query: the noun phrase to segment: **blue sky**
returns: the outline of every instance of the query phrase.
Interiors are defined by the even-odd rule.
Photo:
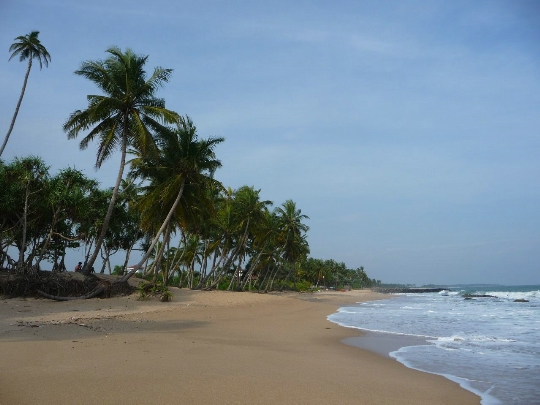
[[[369,276],[387,282],[414,283],[481,283],[540,284],[540,1],[527,1],[319,1],[144,1],[2,0],[0,8],[0,87],[0,126],[7,132],[27,65],[9,57],[8,49],[15,37],[37,29],[53,60],[47,69],[33,68],[16,126],[2,158],[9,160],[15,156],[40,155],[54,171],[67,166],[75,166],[108,187],[113,185],[120,156],[115,156],[98,171],[94,170],[96,145],[80,152],[77,141],[68,141],[61,127],[71,112],[85,107],[86,95],[98,92],[90,83],[72,73],[86,60],[104,59],[107,47],[131,48],[138,54],[149,55],[149,71],[156,66],[175,69],[171,81],[158,94],[166,99],[167,107],[192,118],[201,136],[222,136],[227,139],[216,151],[224,166],[215,175],[226,186],[237,188],[245,184],[261,189],[261,196],[279,205],[292,198],[309,218],[311,256],[345,262],[349,268],[364,266]],[[79,261],[75,254],[67,263]]]

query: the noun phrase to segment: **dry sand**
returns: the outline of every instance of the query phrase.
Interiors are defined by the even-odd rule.
[[[173,290],[175,294],[174,302],[137,301],[137,296],[64,302],[29,299],[0,300],[0,405],[151,404],[399,404],[423,405],[450,404],[463,405],[480,403],[480,399],[445,378],[408,369],[396,361],[340,342],[344,338],[359,335],[358,331],[340,327],[325,318],[343,304],[380,298],[377,294],[368,291],[330,292],[307,294],[267,294]]]

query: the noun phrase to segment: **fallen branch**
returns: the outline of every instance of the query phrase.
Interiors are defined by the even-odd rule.
[[[57,296],[46,293],[36,288],[36,292],[40,295],[46,298],[59,301],[68,301],[82,299],[88,299],[93,298],[102,293],[105,291],[105,286],[102,284],[98,286],[93,290],[86,294],[82,296],[73,297],[69,297]]]

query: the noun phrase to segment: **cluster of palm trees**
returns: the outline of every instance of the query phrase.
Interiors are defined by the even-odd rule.
[[[370,279],[362,266],[355,269],[350,269],[342,262],[337,262],[331,259],[323,260],[309,257],[301,262],[299,278],[310,281],[311,285],[320,288],[332,288],[336,289],[341,287],[360,288],[367,288],[377,286],[381,284],[381,280]]]
[[[260,190],[246,186],[233,190],[225,188],[213,175],[221,165],[214,151],[224,138],[201,139],[192,120],[166,108],[164,100],[155,96],[157,90],[169,80],[172,70],[159,67],[147,78],[145,67],[148,57],[111,47],[105,60],[85,61],[75,73],[93,82],[103,95],[89,95],[87,108],[73,112],[62,127],[70,140],[82,136],[79,146],[85,150],[93,141],[98,143],[96,168],[120,150],[120,163],[115,185],[110,189],[100,189],[96,181],[86,178],[79,170],[67,168],[52,176],[45,163],[38,157],[17,158],[9,163],[0,162],[0,188],[4,191],[0,200],[0,267],[12,266],[20,274],[36,274],[43,260],[50,261],[53,271],[65,270],[64,257],[69,249],[83,245],[85,253],[83,273],[90,274],[99,254],[103,260],[103,273],[111,255],[119,251],[125,252],[123,269],[127,267],[132,250],[139,244],[144,252],[139,263],[121,278],[125,281],[143,267],[148,277],[196,289],[227,288],[233,290],[255,289],[265,291],[286,286],[317,285],[327,283],[368,285],[369,281],[364,271],[349,270],[342,264],[308,258],[307,225],[303,222],[307,218],[291,199],[272,210],[272,202],[260,199]],[[10,247],[18,252],[18,258],[9,257]],[[22,39],[38,38],[33,33]],[[40,56],[48,55],[44,47]]]

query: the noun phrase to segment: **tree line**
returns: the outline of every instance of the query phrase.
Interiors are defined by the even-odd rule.
[[[313,286],[350,287],[366,287],[378,282],[369,278],[362,267],[353,270],[338,262],[311,258],[307,238],[307,218],[291,199],[274,208],[272,202],[261,198],[260,191],[252,186],[244,186],[234,190],[226,187],[213,176],[222,165],[215,152],[216,147],[225,140],[221,137],[201,138],[191,119],[166,108],[164,100],[156,96],[157,90],[169,81],[173,70],[156,67],[148,78],[145,69],[148,57],[111,47],[105,60],[85,61],[75,73],[93,82],[102,94],[88,95],[86,108],[74,111],[62,126],[69,140],[81,137],[79,145],[82,150],[97,142],[96,169],[119,151],[121,159],[114,187],[104,189],[75,168],[66,168],[53,175],[41,157],[30,156],[0,163],[0,266],[14,269],[18,275],[36,276],[44,261],[51,263],[53,272],[65,271],[65,252],[81,246],[84,250],[83,275],[92,272],[99,255],[104,266],[97,271],[104,272],[110,265],[110,257],[120,251],[124,255],[121,270],[127,268],[132,250],[143,250],[141,261],[119,279],[125,281],[139,270],[149,277],[164,283],[198,289],[220,289],[269,291],[278,288],[308,289]],[[10,47],[30,59],[45,55],[46,50],[33,34],[16,38],[18,45]],[[23,53],[25,42],[39,51]],[[26,77],[17,110],[26,86]],[[12,251],[18,252],[16,257],[9,256]],[[14,119],[4,146],[13,128]]]

